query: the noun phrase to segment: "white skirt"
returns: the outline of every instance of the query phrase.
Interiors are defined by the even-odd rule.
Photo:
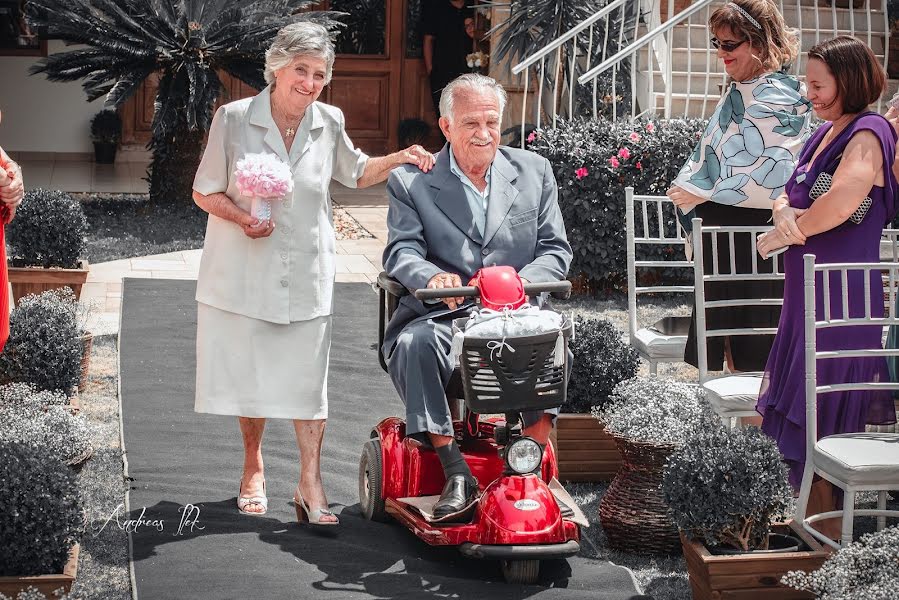
[[[196,350],[197,358],[195,412],[259,418],[277,418],[310,420],[327,418],[327,383],[332,320],[330,316],[285,324],[277,324],[218,309],[199,302]]]

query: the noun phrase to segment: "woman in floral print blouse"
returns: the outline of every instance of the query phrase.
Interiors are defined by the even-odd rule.
[[[793,172],[798,154],[809,134],[810,105],[798,80],[782,71],[799,56],[799,43],[794,33],[786,28],[782,15],[771,0],[738,0],[719,7],[710,17],[711,44],[715,47],[729,77],[729,83],[692,155],[674,181],[668,195],[679,208],[681,220],[689,230],[689,219],[699,216],[707,226],[765,225],[768,221],[773,203],[783,192],[785,184]],[[708,339],[708,369],[718,371],[725,363],[731,371],[761,371],[764,367],[774,336],[733,336]],[[779,307],[748,306],[708,309],[706,317],[709,329],[752,326],[759,327],[777,327]],[[706,285],[706,300],[719,300],[776,297],[782,294],[782,282],[753,281],[749,282],[717,282]],[[735,236],[734,262],[737,273],[751,273],[753,246],[748,233]],[[698,367],[694,315],[685,353],[685,361]],[[731,263],[729,245],[722,243],[718,245],[719,272],[726,273]],[[704,263],[711,266],[713,250],[710,240],[704,240]],[[772,265],[770,260],[759,262],[759,272],[771,271]]]

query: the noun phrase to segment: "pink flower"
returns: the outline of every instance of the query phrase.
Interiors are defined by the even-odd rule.
[[[293,176],[289,166],[280,160],[276,155],[268,153],[247,154],[237,162],[235,174],[236,185],[240,194],[247,197],[276,198],[281,198],[293,190]]]
[[[528,143],[532,143],[536,138],[537,137],[536,132],[537,131],[532,131],[527,137],[526,139]]]
[[[626,160],[630,158],[631,154],[628,148],[624,147],[619,150],[618,155],[619,158]]]
[[[640,141],[641,137],[637,132],[633,132],[629,135],[629,139],[633,142],[635,142],[635,143]]]
[[[645,127],[645,130],[650,133],[654,132],[655,127],[653,123],[654,122],[648,122]]]
[[[615,157],[614,156],[609,159],[610,164],[613,168],[617,168],[621,165],[620,164],[619,160]]]
[[[643,168],[641,162],[638,161],[635,166],[638,170],[642,170]]]
[[[585,167],[581,167],[575,171],[575,175],[578,180],[582,179],[588,175],[588,171]]]

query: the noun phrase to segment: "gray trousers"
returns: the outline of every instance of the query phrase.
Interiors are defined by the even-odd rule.
[[[406,408],[406,436],[426,432],[446,436],[453,436],[453,428],[445,391],[453,372],[454,367],[450,353],[452,338],[452,317],[457,315],[449,314],[444,318],[415,320],[402,329],[388,358],[388,371]],[[559,408],[522,412],[522,420],[525,428],[539,421],[544,413],[558,415]]]

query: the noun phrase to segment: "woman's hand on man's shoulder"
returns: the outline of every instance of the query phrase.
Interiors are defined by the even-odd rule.
[[[415,165],[422,171],[426,173],[432,169],[435,163],[435,156],[419,145],[412,145],[398,153],[400,164],[411,164]]]

